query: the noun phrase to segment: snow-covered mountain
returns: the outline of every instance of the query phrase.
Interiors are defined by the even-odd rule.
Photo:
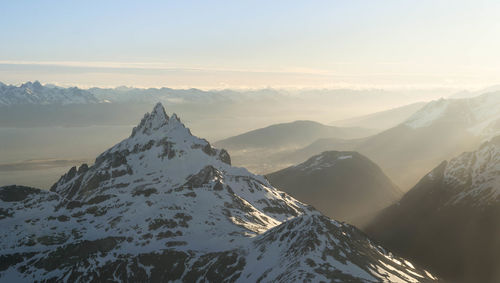
[[[288,193],[299,200],[312,205],[326,215],[334,219],[345,221],[360,227],[367,223],[378,212],[397,201],[402,196],[402,192],[396,187],[377,165],[364,156],[356,152],[327,151],[310,158],[303,163],[266,175],[272,185]]]
[[[500,92],[484,94],[478,97],[462,99],[442,99],[430,102],[405,121],[399,125],[368,138],[348,149],[357,151],[365,155],[379,165],[390,178],[404,190],[408,190],[415,185],[419,178],[443,160],[450,159],[465,151],[470,151],[480,146],[480,144],[500,134]]]
[[[138,103],[153,103],[161,100],[164,104],[197,103],[226,103],[242,101],[252,101],[272,100],[287,94],[270,88],[254,90],[237,91],[235,90],[203,90],[194,88],[184,89],[174,89],[165,87],[157,88],[136,88],[128,87],[106,88],[99,88],[95,87],[88,90],[100,99],[110,101],[116,103],[125,103],[129,102]]]
[[[496,137],[485,143],[475,152],[466,152],[448,162],[443,162],[428,174],[396,204],[386,209],[369,225],[367,232],[387,246],[405,256],[413,259],[453,282],[499,282],[500,278],[499,266],[500,242],[498,238],[500,234],[500,137]]]
[[[45,105],[56,104],[60,105],[75,104],[80,104],[97,103],[100,101],[93,94],[88,91],[74,87],[70,88],[61,88],[41,85],[38,81],[33,82],[26,82],[20,86],[8,85],[0,83],[0,107],[19,105]]]
[[[415,129],[417,128],[428,127],[434,124],[447,123],[453,122],[460,125],[473,135],[485,140],[489,139],[500,134],[500,92],[494,92],[481,95],[477,97],[460,99],[442,99],[431,102],[426,105],[409,118],[404,124]]]
[[[476,97],[483,94],[487,93],[496,92],[500,91],[500,85],[494,85],[481,89],[473,91],[464,90],[457,93],[451,94],[453,95],[448,96],[448,98],[469,98]]]
[[[473,206],[484,207],[491,205],[498,205],[500,202],[500,136],[484,144],[476,152],[467,152],[453,159],[448,163],[444,172],[444,177],[443,182],[446,187],[451,189],[454,195],[447,204],[451,205],[459,203],[466,202]]]
[[[131,136],[98,156],[93,166],[73,167],[48,191],[16,186],[0,188],[0,256],[1,260],[0,279],[5,282],[44,280],[80,282],[97,281],[142,281],[277,282],[330,281],[357,282],[415,282],[436,280],[432,275],[401,258],[394,256],[372,242],[362,233],[352,226],[328,219],[313,209],[271,186],[265,178],[253,174],[242,168],[232,167],[226,151],[213,148],[206,140],[193,136],[175,114],[168,118],[162,105],[158,104],[151,113],[146,114]]]

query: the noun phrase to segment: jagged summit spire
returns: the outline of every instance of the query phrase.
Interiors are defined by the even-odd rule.
[[[136,134],[140,132],[145,133],[149,133],[153,131],[157,130],[165,125],[169,123],[169,118],[162,104],[158,102],[153,109],[151,113],[146,113],[138,126],[133,129],[132,133],[132,137],[136,135]]]
[[[22,88],[41,88],[42,86],[40,82],[36,80],[37,81],[32,82],[30,81],[26,82],[21,85]]]
[[[168,119],[168,117],[166,113],[165,109],[162,104],[161,102],[158,102],[153,109],[153,112],[152,110],[151,115],[162,115]]]
[[[166,113],[165,109],[161,103],[162,102],[158,102],[155,106],[150,114],[149,114],[152,121],[156,121],[161,123],[168,122],[169,118],[167,114]]]
[[[172,120],[174,120],[180,122],[180,119],[176,113],[173,113],[170,118]]]

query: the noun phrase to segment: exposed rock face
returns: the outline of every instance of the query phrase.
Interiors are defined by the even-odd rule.
[[[402,193],[381,170],[377,165],[367,158],[356,152],[327,151],[312,157],[300,164],[270,174],[266,176],[273,186],[288,193],[292,196],[301,201],[312,205],[326,215],[334,219],[345,221],[360,227],[367,223],[378,212],[397,201],[401,197]]]
[[[151,113],[146,115],[131,136],[100,155],[94,165],[71,169],[48,191],[27,188],[9,187],[0,188],[0,280],[8,282],[19,281],[55,281],[98,282],[107,281],[150,282],[167,281],[251,282],[330,281],[433,281],[434,277],[409,263],[388,253],[373,243],[355,228],[326,218],[312,208],[273,188],[265,178],[253,174],[242,168],[231,167],[229,155],[225,151],[212,148],[207,141],[193,136],[176,116],[168,117],[160,104]]]
[[[369,234],[389,248],[424,265],[452,282],[499,282],[500,250],[500,197],[500,138],[496,138],[489,142],[485,143],[476,152],[466,152],[448,162],[443,162],[428,174],[396,204],[383,211],[366,229]]]

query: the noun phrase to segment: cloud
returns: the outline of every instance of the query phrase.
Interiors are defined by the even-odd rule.
[[[98,87],[114,87],[123,85],[146,88],[153,87],[188,88],[196,88],[208,90],[227,88],[235,89],[264,88],[268,87],[285,89],[294,88],[345,88],[364,89],[368,88],[391,89],[432,89],[437,88],[468,89],[477,89],[498,83],[498,76],[490,74],[489,76],[458,70],[441,74],[435,71],[420,68],[412,69],[413,64],[406,62],[381,62],[370,64],[369,67],[347,62],[327,62],[331,69],[324,69],[296,66],[262,68],[264,67],[248,68],[181,65],[167,62],[129,62],[107,61],[40,61],[18,60],[0,60],[0,75],[4,83],[18,84],[31,80],[36,80],[62,86],[78,86],[83,88]]]
[[[179,66],[174,64],[162,62],[128,62],[106,61],[31,61],[9,60],[0,60],[1,65],[51,66],[82,68],[113,69],[135,69],[158,70],[189,71],[216,72],[229,72],[252,73],[266,73],[299,74],[329,75],[333,74],[326,70],[310,68],[298,67],[275,69],[277,68],[257,68],[253,69],[243,68],[225,68],[215,67],[193,66]]]
[[[28,160],[19,162],[11,163],[6,163],[0,164],[0,172],[18,171],[35,170],[40,170],[61,167],[66,167],[75,166],[83,163],[87,163],[89,160],[79,159],[72,159],[68,160],[64,159],[46,159],[42,160]]]

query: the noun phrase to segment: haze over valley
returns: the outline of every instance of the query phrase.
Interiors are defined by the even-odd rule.
[[[450,91],[426,90],[417,95],[417,91],[327,89],[297,91],[268,89],[254,90],[220,90],[206,91],[195,89],[150,89],[120,88],[106,89],[96,88],[82,89],[75,87],[65,88],[33,81],[17,85],[0,84],[0,131],[3,137],[1,150],[0,181],[3,186],[24,179],[24,184],[47,188],[66,170],[62,162],[53,162],[53,160],[67,160],[66,166],[78,164],[78,160],[92,161],[92,157],[126,136],[131,125],[157,101],[163,102],[166,108],[183,116],[195,134],[206,136],[210,141],[217,142],[229,137],[274,124],[304,121],[318,128],[315,135],[304,135],[303,130],[293,129],[297,136],[301,136],[304,140],[282,137],[279,149],[298,149],[322,138],[351,138],[366,137],[382,130],[372,124],[384,125],[376,119],[369,119],[365,127],[362,122],[338,130],[346,134],[336,134],[333,127],[326,131],[331,120],[341,120],[408,103],[442,96]],[[259,160],[257,164],[249,162],[239,162],[238,152],[233,152],[238,163],[260,173],[268,173],[285,167],[273,163],[269,165]],[[74,150],[73,145],[76,140],[84,146],[78,150]],[[33,166],[32,160],[36,160],[39,166]],[[262,145],[268,141],[261,140]],[[303,161],[299,158],[293,161]]]

